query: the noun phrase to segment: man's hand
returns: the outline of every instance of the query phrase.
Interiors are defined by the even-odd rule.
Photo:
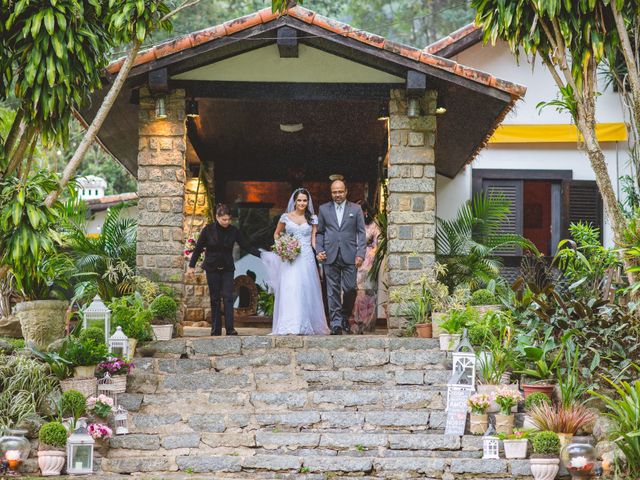
[[[326,252],[322,251],[324,252],[321,252],[317,253],[316,257],[319,262],[323,262],[326,260],[327,256],[326,257]]]
[[[362,266],[363,262],[363,258],[358,256],[356,256],[355,260],[355,264],[356,268],[360,268]]]

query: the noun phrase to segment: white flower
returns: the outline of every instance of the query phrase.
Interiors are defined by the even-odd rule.
[[[574,468],[582,468],[586,466],[589,463],[587,458],[583,456],[578,456],[580,457],[576,457],[571,460],[571,467]]]

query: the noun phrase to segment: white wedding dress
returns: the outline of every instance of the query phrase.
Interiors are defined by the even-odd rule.
[[[275,294],[275,300],[273,318],[272,335],[325,335],[330,333],[326,320],[319,276],[311,243],[312,227],[306,222],[300,225],[289,219],[286,213],[280,217],[280,222],[285,224],[285,232],[297,238],[301,246],[301,252],[293,262],[283,261],[275,253],[269,252],[262,253],[261,258],[267,270],[268,282]],[[317,222],[317,217],[313,216],[312,222]]]

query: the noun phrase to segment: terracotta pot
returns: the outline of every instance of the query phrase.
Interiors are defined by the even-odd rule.
[[[524,384],[523,382],[522,387],[524,391],[524,397],[526,397],[533,393],[539,392],[543,393],[548,396],[552,401],[553,399],[554,384],[547,384],[543,383],[537,384]]]
[[[530,463],[531,473],[535,480],[553,480],[556,476],[559,470],[560,458],[531,458]]]
[[[482,435],[486,432],[488,425],[488,414],[470,414],[470,432],[475,435]]]
[[[453,351],[456,347],[461,337],[461,334],[455,334],[441,333],[439,336],[440,351]]]
[[[87,366],[74,366],[74,378],[89,378],[94,377],[97,365],[91,365]]]
[[[432,338],[432,324],[430,323],[423,323],[421,324],[417,324],[416,327],[416,333],[418,337],[423,338]]]
[[[507,415],[495,414],[495,428],[497,433],[503,433],[509,435],[513,433],[514,422],[515,418],[514,415]]]
[[[522,459],[526,458],[527,454],[528,439],[505,439],[503,442],[504,451],[506,459]]]
[[[44,451],[38,451],[38,465],[41,471],[42,476],[59,476],[64,465],[66,456],[65,451],[57,450],[48,450]]]

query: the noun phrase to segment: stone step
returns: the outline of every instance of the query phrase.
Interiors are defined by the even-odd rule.
[[[530,475],[529,460],[480,460],[467,458],[449,458],[416,456],[412,457],[319,456],[269,455],[196,455],[184,452],[180,455],[161,457],[110,457],[102,460],[102,469],[109,473],[155,472],[164,471],[180,471],[188,473],[231,473],[240,474],[244,472],[257,474],[261,472],[298,473],[311,473],[334,474],[368,475],[372,478],[422,478],[426,477],[449,478],[472,478],[477,475],[484,479],[488,476],[502,478],[522,478]]]

